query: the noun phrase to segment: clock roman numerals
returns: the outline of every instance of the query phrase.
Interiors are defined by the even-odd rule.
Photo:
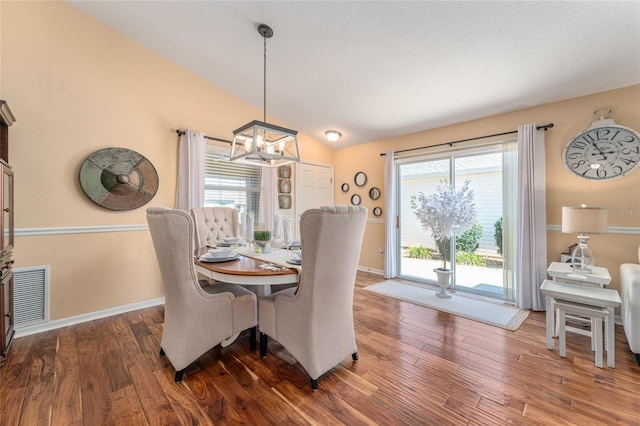
[[[602,181],[618,178],[629,174],[640,166],[640,134],[628,128],[614,124],[598,127],[593,127],[581,133],[572,139],[565,147],[563,153],[563,161],[568,170],[574,174],[585,179]]]

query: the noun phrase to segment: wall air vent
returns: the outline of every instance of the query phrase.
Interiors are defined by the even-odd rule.
[[[13,269],[14,277],[14,322],[16,330],[20,328],[37,324],[47,322],[49,318],[49,288],[50,284],[49,271],[49,266],[38,266],[34,267],[17,268]]]

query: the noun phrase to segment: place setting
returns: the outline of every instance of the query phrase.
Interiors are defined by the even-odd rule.
[[[247,244],[239,237],[226,237],[228,238],[223,238],[221,242],[216,243],[216,247],[231,247],[235,248],[236,247],[244,246]]]
[[[296,251],[291,251],[287,257],[286,262],[290,264],[297,265],[301,265],[302,263],[302,255],[301,250],[294,250]]]
[[[218,247],[210,249],[206,253],[202,255],[198,258],[201,262],[210,263],[224,262],[234,260],[239,258],[238,251],[229,247]]]

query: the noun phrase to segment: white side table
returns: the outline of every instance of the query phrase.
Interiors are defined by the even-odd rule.
[[[601,288],[608,285],[611,281],[611,277],[607,269],[602,267],[593,267],[592,273],[576,272],[569,263],[557,262],[552,262],[546,271],[553,281],[589,287],[597,287]],[[587,336],[592,336],[592,331],[579,328],[567,325],[564,330]],[[589,325],[592,321],[586,320],[582,317],[571,315],[566,315],[566,318],[571,320],[575,323]],[[556,324],[553,331],[553,337],[558,336],[558,332],[560,325]],[[592,338],[592,349],[595,350],[594,343]],[[605,332],[605,339],[609,337]]]
[[[606,308],[609,311],[606,323],[605,343],[607,354],[607,365],[612,368],[615,366],[615,344],[614,321],[614,309],[622,304],[622,302],[617,290],[585,286],[545,280],[540,288],[542,292],[546,297],[546,334],[547,348],[552,350],[552,337],[554,329],[554,321],[555,313],[553,307],[554,300],[563,300],[580,303],[596,307]]]
[[[580,284],[595,287],[601,287],[606,286],[611,282],[611,277],[607,269],[602,267],[593,267],[592,272],[588,274],[583,272],[574,271],[570,264],[559,262],[552,262],[549,266],[547,270],[548,275],[555,281],[576,284]]]

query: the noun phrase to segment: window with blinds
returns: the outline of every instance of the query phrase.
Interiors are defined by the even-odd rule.
[[[218,206],[235,208],[241,213],[245,211],[254,211],[255,217],[259,217],[259,206],[262,171],[260,167],[228,162],[228,153],[222,153],[208,145],[205,160],[205,179],[204,206]]]

